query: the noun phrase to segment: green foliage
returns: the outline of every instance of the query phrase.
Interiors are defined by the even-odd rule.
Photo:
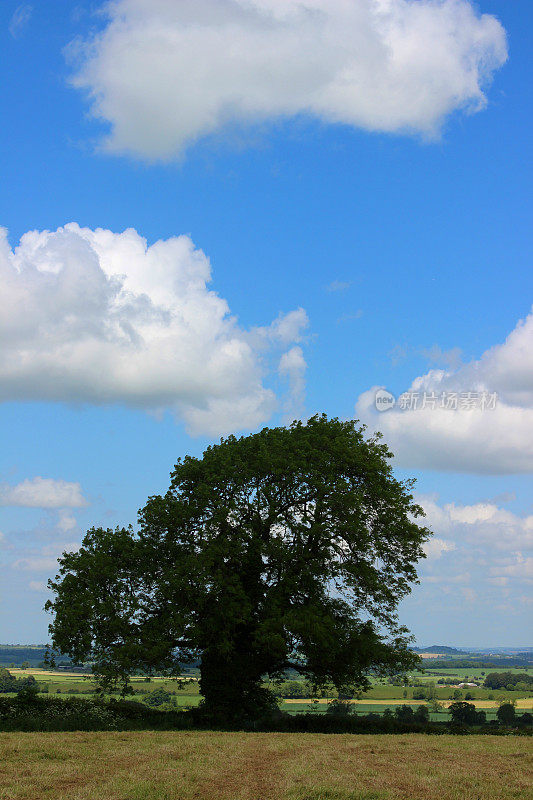
[[[91,660],[102,687],[120,686],[127,692],[130,674],[135,670],[179,675],[180,663],[201,659],[201,691],[208,711],[227,718],[275,708],[271,693],[261,685],[264,677],[277,681],[291,668],[318,687],[328,684],[352,693],[369,686],[368,673],[388,674],[412,668],[419,660],[409,649],[408,631],[397,623],[397,605],[417,579],[416,565],[429,532],[415,522],[423,510],[412,502],[411,483],[395,480],[389,462],[391,454],[378,438],[366,439],[357,424],[318,416],[285,428],[268,429],[241,439],[231,437],[207,449],[201,459],[189,457],[177,462],[167,495],[151,497],[139,516],[140,529],[90,529],[77,553],[63,555],[57,579],[49,583],[56,596],[46,607],[56,615],[50,629],[54,645],[76,661]]]
[[[15,698],[0,698],[0,730],[66,731],[117,730],[156,728],[186,728],[191,726],[191,720],[186,718],[184,712],[165,712],[149,708],[144,704],[125,701],[110,701],[76,698],[63,699],[58,697],[42,698],[34,696],[23,696],[19,695]]]
[[[175,730],[207,727],[205,717],[194,710],[178,710],[167,703],[154,707],[133,701],[77,698],[26,696],[14,697],[0,697],[0,731],[140,730]],[[382,714],[368,713],[364,715],[347,711],[340,700],[340,705],[335,702],[330,713],[311,713],[308,706],[302,714],[290,715],[281,713],[261,720],[234,720],[229,723],[221,721],[222,729],[288,731],[346,732],[361,733],[381,732],[385,733],[422,731],[432,733],[454,732],[469,733],[474,724],[476,732],[486,721],[484,712],[463,714],[449,723],[428,721],[427,706],[422,706],[415,711],[408,705],[394,712],[386,708]],[[518,735],[532,735],[532,714],[525,713],[516,717],[512,727]],[[496,726],[492,723],[485,726],[482,732],[508,734],[508,725]],[[457,730],[457,721],[462,724]]]
[[[269,689],[275,697],[292,699],[312,697],[314,693],[313,689],[307,681],[299,681],[294,680],[290,681],[284,681],[280,683],[271,685]]]
[[[28,695],[35,695],[40,691],[40,687],[35,678],[31,675],[25,678],[18,679],[14,676],[5,668],[0,668],[0,694],[5,693],[22,693]]]
[[[472,655],[468,658],[460,659],[447,658],[443,659],[432,659],[431,664],[432,668],[461,669],[496,669],[505,667],[510,668],[529,668],[533,667],[533,655],[530,651],[510,656],[497,656],[488,658],[487,656]]]
[[[326,713],[330,714],[339,715],[345,715],[349,714],[353,712],[353,706],[351,703],[338,699],[332,699],[327,705]]]
[[[429,722],[429,711],[428,706],[424,705],[419,705],[414,714],[414,720],[421,723],[425,723]]]
[[[454,702],[449,706],[448,711],[451,716],[453,722],[455,723],[467,725],[474,725],[477,721],[477,714],[475,705],[464,701],[462,702]]]
[[[24,662],[28,662],[32,666],[36,666],[43,661],[45,650],[45,646],[0,645],[0,664],[4,664],[12,668],[19,666]]]
[[[516,711],[514,705],[511,703],[502,703],[499,707],[497,712],[497,716],[498,720],[501,724],[510,725],[514,725],[516,718]]]
[[[414,713],[412,707],[409,705],[401,705],[396,708],[394,713],[396,718],[399,722],[406,723],[410,723],[414,721]]]
[[[413,690],[412,695],[413,699],[425,699],[432,700],[437,697],[437,689],[436,685],[434,681],[429,682],[424,684],[418,684]]]
[[[175,703],[174,697],[169,692],[162,688],[158,688],[147,694],[143,701],[148,705],[152,707],[159,707],[170,703],[173,699]]]
[[[533,690],[533,676],[526,673],[517,673],[505,672],[499,673],[495,672],[487,674],[484,681],[484,686],[491,689],[500,689],[505,688],[511,691],[519,689],[518,683],[520,685],[520,689]]]

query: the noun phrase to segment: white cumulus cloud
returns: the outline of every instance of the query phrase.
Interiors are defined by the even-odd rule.
[[[440,591],[453,592],[456,586],[475,588],[483,596],[493,602],[509,594],[518,595],[522,594],[533,576],[533,515],[521,515],[499,506],[493,502],[481,502],[469,504],[449,503],[440,504],[436,496],[420,495],[415,498],[426,513],[425,523],[435,534],[424,546],[428,559],[420,565],[422,587],[436,585]]]
[[[80,546],[80,542],[73,542],[54,542],[40,548],[39,552],[31,551],[23,554],[23,556],[12,563],[12,568],[16,570],[30,572],[51,572],[58,569],[58,559],[65,552],[77,552]]]
[[[436,559],[441,557],[443,553],[455,550],[455,544],[437,537],[432,537],[422,546],[427,557]]]
[[[507,57],[506,31],[493,15],[480,14],[471,0],[179,0],[115,0],[105,5],[106,26],[84,43],[72,44],[71,54],[79,60],[72,83],[89,94],[93,114],[111,125],[106,148],[151,159],[171,159],[193,142],[230,125],[244,125],[307,114],[326,123],[341,123],[371,131],[414,132],[434,136],[448,114],[458,109],[474,112],[486,106],[485,86]]]
[[[491,574],[493,575],[515,578],[524,580],[528,582],[533,582],[533,556],[524,556],[519,553],[517,558],[509,563],[509,560],[504,564],[498,567],[491,568]]]
[[[57,230],[25,233],[15,251],[10,250],[5,231],[0,241],[0,340],[0,400],[43,400],[102,404],[117,403],[155,411],[171,408],[192,432],[216,435],[257,426],[268,419],[278,403],[274,392],[263,384],[266,367],[265,352],[298,341],[308,321],[303,308],[279,317],[272,326],[247,332],[239,327],[225,300],[207,287],[212,275],[209,260],[186,236],[178,236],[147,246],[146,240],[131,228],[119,234],[103,229],[91,230],[72,223]]]
[[[433,370],[415,379],[406,391],[411,397],[416,397],[416,409],[396,406],[382,413],[377,413],[374,402],[376,392],[380,387],[374,387],[360,396],[356,405],[356,414],[372,428],[381,431],[401,466],[488,474],[527,473],[533,470],[533,313],[521,320],[504,342],[486,351],[479,360],[448,370]],[[484,392],[489,405],[490,396],[497,395],[494,408],[480,408]],[[443,396],[447,398],[445,405],[455,393],[458,408],[441,406]],[[471,396],[473,408],[466,408],[468,392]],[[424,405],[424,394],[426,398],[436,397]]]
[[[472,547],[482,547],[486,553],[499,551],[497,558],[501,558],[501,552],[521,552],[533,548],[533,515],[520,516],[491,502],[484,502],[467,505],[452,503],[439,505],[436,499],[430,496],[424,495],[416,499],[427,513],[425,522],[436,535],[446,535],[446,540],[465,543]]]
[[[75,517],[69,512],[62,509],[59,514],[59,518],[57,523],[57,527],[62,533],[66,533],[76,528],[77,524]]]
[[[83,507],[88,504],[84,497],[79,483],[39,477],[27,479],[14,486],[0,485],[0,505],[39,508],[68,508]]]
[[[291,420],[302,413],[305,399],[305,374],[307,367],[301,346],[295,346],[283,354],[280,360],[278,368],[280,376],[288,380],[290,392],[288,401],[286,407],[286,412],[287,418]]]

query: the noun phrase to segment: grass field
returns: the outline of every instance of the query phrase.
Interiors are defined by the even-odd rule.
[[[523,737],[398,735],[394,736],[190,732],[136,733],[0,734],[0,800],[152,800],[347,800],[515,800],[529,797],[533,751],[531,739]]]

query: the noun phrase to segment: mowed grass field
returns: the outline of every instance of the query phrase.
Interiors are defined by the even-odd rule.
[[[124,733],[34,733],[0,734],[0,800],[167,800],[433,800],[507,800],[530,797],[533,756],[532,740],[526,737],[393,735],[343,735],[193,732],[132,732]]]

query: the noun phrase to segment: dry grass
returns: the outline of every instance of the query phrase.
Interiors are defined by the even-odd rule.
[[[24,733],[0,734],[0,800],[222,800],[433,800],[506,800],[531,797],[532,739],[517,737],[471,736],[382,735],[260,734],[201,732],[131,732],[125,733]]]
[[[398,698],[384,699],[370,698],[350,699],[345,702],[355,705],[380,705],[384,706],[407,705],[417,707],[420,705],[427,705],[427,701],[423,700],[402,699]],[[316,701],[320,704],[326,704],[330,702],[330,699],[324,698],[301,698],[299,699],[285,699],[284,704],[309,704]],[[514,700],[515,706],[518,711],[533,711],[533,698],[519,698]],[[497,709],[499,706],[499,702],[495,700],[473,700],[469,702],[475,705],[477,709]],[[454,700],[439,700],[439,703],[446,708],[456,701]]]

